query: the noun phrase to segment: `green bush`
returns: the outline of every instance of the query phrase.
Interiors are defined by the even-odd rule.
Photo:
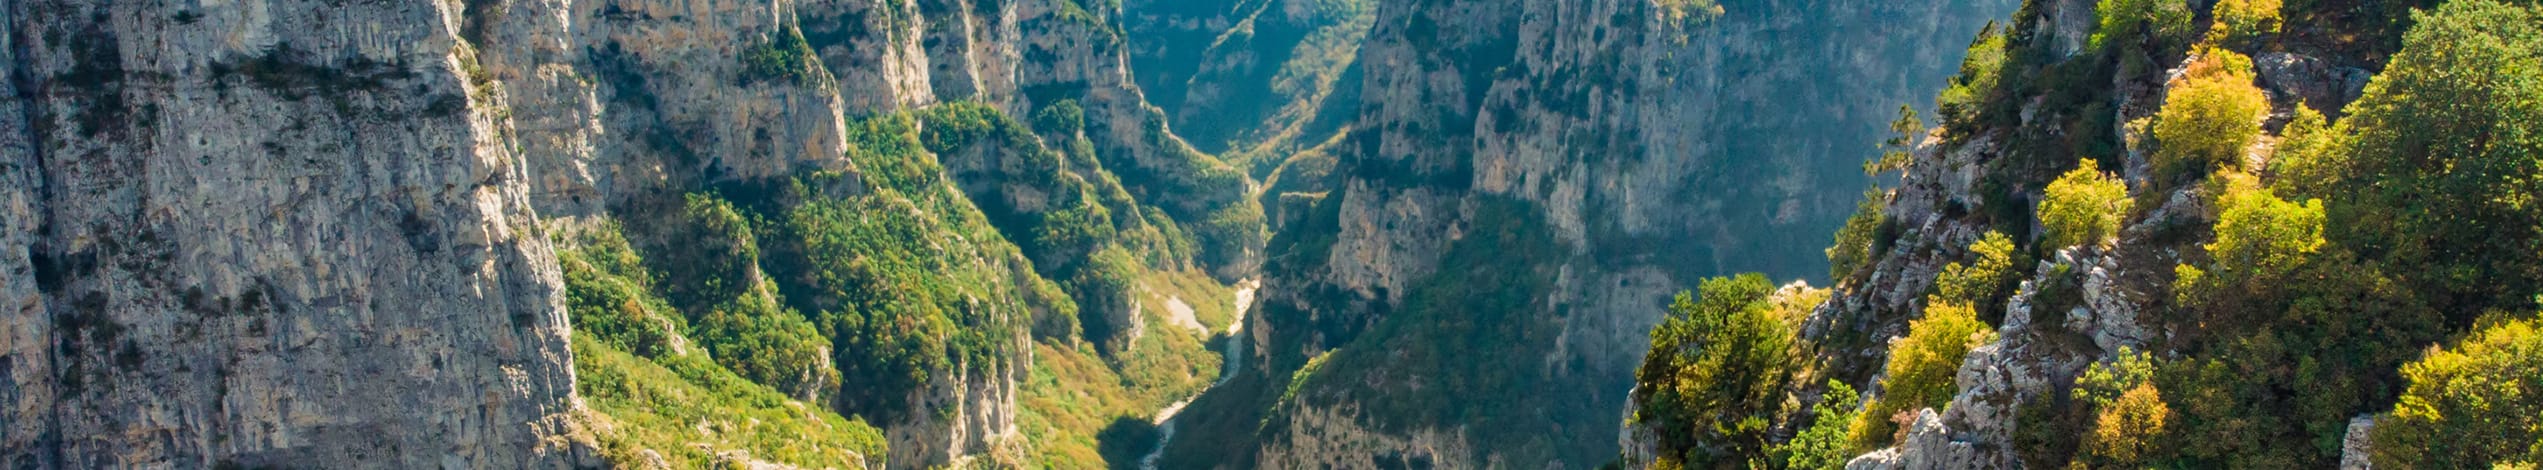
[[[797,83],[813,78],[815,73],[827,73],[816,71],[814,53],[798,29],[788,25],[771,34],[767,40],[754,43],[744,48],[740,58],[743,64],[742,78],[745,83],[755,83],[777,81]]]
[[[1936,294],[1945,302],[1958,303],[1990,308],[2000,302],[2002,293],[2019,283],[2025,273],[2021,268],[2028,264],[2017,258],[2023,256],[2008,236],[2000,232],[1991,231],[1968,248],[1974,258],[1968,266],[1958,262],[1949,263],[1936,277]]]
[[[2348,171],[2346,145],[2341,133],[2330,127],[2324,115],[2306,106],[2297,106],[2292,119],[2285,127],[2265,170],[2269,187],[2278,195],[2294,198],[2323,198],[2331,196],[2342,174]]]
[[[2222,49],[2209,49],[2201,61],[2217,69],[2205,74],[2197,63],[2187,77],[2174,85],[2156,116],[2151,132],[2159,145],[2152,158],[2159,174],[2168,178],[2186,174],[2201,174],[2214,169],[2241,168],[2244,152],[2261,136],[2263,120],[2270,111],[2265,93],[2252,84],[2249,59]]]
[[[1862,415],[1862,400],[1855,390],[1841,382],[1830,380],[1820,402],[1812,407],[1810,414],[1811,424],[1800,431],[1787,442],[1769,447],[1769,452],[1786,470],[1840,470],[1856,453],[1853,444],[1848,438],[1848,427]]]
[[[1042,133],[1065,136],[1073,136],[1079,134],[1085,126],[1085,111],[1076,100],[1062,100],[1044,106],[1033,114],[1034,129]]]
[[[2154,378],[2155,370],[2151,354],[2122,346],[2113,360],[2094,363],[2079,377],[2071,393],[2076,401],[2089,404],[2097,408],[2108,406],[2126,392],[2148,383]]]
[[[1881,395],[1870,404],[1849,430],[1850,439],[1860,448],[1877,448],[1890,441],[1897,428],[1896,418],[1923,408],[1943,408],[1956,393],[1955,374],[1970,350],[1994,341],[1995,334],[1992,328],[1978,321],[1975,311],[1967,305],[1928,299],[1924,317],[1911,322],[1908,335],[1892,344],[1881,384]]]
[[[1987,103],[1996,93],[1996,89],[2002,80],[2003,69],[2008,59],[2006,48],[2009,38],[2006,29],[1991,20],[1968,49],[1958,74],[1938,97],[1938,110],[1946,126],[1966,126],[1974,124],[1978,115]]]
[[[2335,226],[2358,245],[2380,247],[2380,259],[2388,264],[2414,266],[2414,287],[2430,292],[2458,326],[2489,309],[2526,310],[2543,287],[2543,183],[2543,140],[2535,124],[2543,119],[2543,36],[2543,10],[2489,0],[2450,1],[2421,16],[2404,38],[2404,48],[2372,83],[2342,125],[2354,135],[2348,180],[2362,218]]]
[[[2076,463],[2093,469],[2133,469],[2144,468],[2164,454],[2165,432],[2172,413],[2153,384],[2147,383],[2132,387],[2102,408],[2095,421],[2093,431],[2087,436]]]
[[[2379,421],[2373,431],[2372,462],[2378,468],[2480,468],[2513,463],[2531,465],[2543,461],[2543,331],[2533,319],[2498,322],[2480,330],[2453,348],[2433,350],[2427,357],[2403,367],[2410,384],[2391,414]]]
[[[2099,0],[2095,9],[2099,16],[2098,25],[2089,39],[2093,48],[2135,45],[2144,40],[2158,50],[2188,43],[2192,30],[2192,14],[2185,0]]]
[[[2210,36],[2224,40],[2228,44],[2248,44],[2278,35],[2284,22],[2282,11],[2282,0],[2220,0],[2211,10],[2215,19]]]
[[[2124,182],[2108,174],[2100,172],[2094,160],[2084,159],[2077,167],[2049,184],[2044,190],[2045,196],[2039,207],[2039,220],[2044,229],[2043,242],[2049,247],[2065,247],[2100,243],[2117,234],[2121,223],[2132,205]]]
[[[1834,244],[1824,251],[1831,264],[1830,278],[1832,282],[1841,283],[1854,273],[1871,265],[1876,245],[1886,241],[1876,239],[1886,222],[1885,204],[1887,195],[1876,189],[1867,190],[1855,213],[1851,215],[1836,234]]]
[[[1652,331],[1653,345],[1637,376],[1635,421],[1657,430],[1662,462],[1675,460],[1693,469],[1744,464],[1763,455],[1768,438],[1768,423],[1779,409],[1794,364],[1791,349],[1795,332],[1769,300],[1776,288],[1761,275],[1747,274],[1735,277],[1706,279],[1700,286],[1700,296],[1681,292],[1670,306],[1668,316]]]

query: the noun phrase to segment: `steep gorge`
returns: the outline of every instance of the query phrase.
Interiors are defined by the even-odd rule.
[[[1312,208],[1285,222],[1271,245],[1262,305],[1249,329],[1256,346],[1241,382],[1196,401],[1168,464],[1188,466],[1594,466],[1610,460],[1625,391],[1668,295],[1725,270],[1763,270],[1788,279],[1814,275],[1823,238],[1852,206],[1853,193],[1826,189],[1869,186],[1859,169],[1899,104],[1921,102],[1941,85],[1970,33],[2012,9],[2011,2],[1727,2],[1714,9],[1688,2],[1592,1],[1588,2],[1395,2],[1376,5],[1375,25],[1357,60],[1365,76],[1358,115],[1336,147],[1331,180],[1280,197]]]

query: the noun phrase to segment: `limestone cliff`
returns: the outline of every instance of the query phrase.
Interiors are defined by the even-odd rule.
[[[1261,257],[1261,216],[1242,173],[1182,143],[1127,75],[1115,4],[1094,9],[1071,0],[452,0],[428,2],[225,1],[176,4],[27,0],[0,2],[0,73],[0,238],[0,403],[0,456],[15,467],[301,465],[495,468],[594,464],[577,429],[574,365],[551,232],[575,232],[608,220],[654,220],[683,194],[727,184],[759,184],[817,172],[859,182],[850,122],[964,99],[1025,117],[1066,99],[1083,105],[1094,174],[1172,217],[1199,246],[1189,258],[1226,280],[1249,276]],[[959,463],[1023,446],[1015,424],[1017,380],[1029,363],[1030,328],[1021,324],[991,332],[1012,354],[957,363],[911,391],[903,421],[873,423],[888,430],[893,468]],[[1019,274],[1011,291],[1036,282],[1020,257],[982,261]],[[637,225],[628,236],[658,247],[670,228]],[[821,190],[851,195],[869,188],[849,182]]]
[[[1724,3],[1717,17],[1704,5],[1627,0],[1572,2],[1393,2],[1376,5],[1375,25],[1357,60],[1365,75],[1359,118],[1339,147],[1334,186],[1304,222],[1288,225],[1274,245],[1255,354],[1272,384],[1289,377],[1296,395],[1258,400],[1281,437],[1264,444],[1256,464],[1314,462],[1349,465],[1373,455],[1415,455],[1449,466],[1595,466],[1612,456],[1616,412],[1666,297],[1705,276],[1737,269],[1803,277],[1852,197],[1826,188],[1866,185],[1857,168],[1899,103],[1922,102],[1957,56],[1969,33],[2013,6],[2003,1],[1946,2],[1766,1]],[[1471,324],[1522,339],[1482,350],[1509,355],[1422,362],[1423,336]],[[1411,420],[1388,416],[1411,400],[1441,400],[1459,384],[1514,386],[1510,403],[1475,403],[1486,410],[1423,409]],[[1457,287],[1488,280],[1530,295],[1486,304],[1441,304]],[[1458,364],[1504,360],[1508,373],[1467,372]],[[1471,444],[1414,448],[1405,442],[1441,442],[1442,434],[1466,434]],[[1551,241],[1541,250],[1511,248],[1534,236]],[[1533,416],[1519,421],[1477,421],[1501,414]],[[1306,359],[1334,351],[1319,369]],[[1471,374],[1491,374],[1493,382],[1466,381]]]
[[[531,204],[528,160],[509,143],[505,97],[479,77],[478,52],[463,37],[462,5],[446,2],[326,3],[247,1],[197,5],[17,0],[6,4],[8,113],[0,117],[5,209],[7,336],[2,336],[0,450],[15,467],[295,465],[472,468],[553,467],[576,463],[562,425],[575,406],[556,267]]]

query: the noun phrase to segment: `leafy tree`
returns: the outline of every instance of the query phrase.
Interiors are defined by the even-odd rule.
[[[2182,412],[2173,427],[2180,437],[2180,456],[2198,464],[2253,468],[2301,468],[2328,465],[2337,458],[2347,419],[2387,399],[2399,380],[2392,371],[2435,335],[2434,314],[2415,300],[2416,294],[2324,238],[2327,216],[2321,204],[2287,202],[2249,183],[2229,182],[2214,243],[2207,245],[2212,264],[2178,266],[2175,289],[2179,304],[2194,315],[2184,327],[2195,333],[2188,349],[2202,354],[2164,368],[2157,379],[2167,393],[2178,392],[2174,405]]]
[[[2342,134],[2331,128],[2323,114],[2305,106],[2297,106],[2293,117],[2281,133],[2281,138],[2265,169],[2270,188],[2278,195],[2295,198],[2322,198],[2332,196],[2342,174],[2347,171],[2347,157]]]
[[[2454,348],[2433,350],[2427,357],[2403,367],[2410,384],[2392,413],[2373,428],[2372,462],[2378,468],[2478,468],[2508,464],[2532,465],[2543,460],[2543,326],[2530,319],[2499,322],[2483,328]]]
[[[1894,418],[1924,408],[1940,408],[1946,405],[1955,393],[1956,372],[1969,351],[1994,340],[1994,330],[1978,321],[1974,310],[1968,305],[1929,299],[1924,318],[1911,322],[1908,335],[1892,344],[1879,397],[1868,406],[1849,431],[1851,438],[1861,448],[1877,447],[1889,440],[1897,428]]]
[[[1829,380],[1820,401],[1811,408],[1811,424],[1785,443],[1772,446],[1769,451],[1786,469],[1801,470],[1841,470],[1855,454],[1853,444],[1848,438],[1848,427],[1862,415],[1862,399],[1854,389],[1839,381]]]
[[[1670,307],[1668,317],[1653,330],[1653,346],[1637,376],[1635,421],[1657,429],[1662,462],[1700,468],[1740,466],[1763,456],[1770,421],[1782,403],[1782,390],[1790,379],[1794,331],[1769,300],[1776,289],[1760,274],[1746,274],[1735,277],[1707,279],[1700,286],[1700,295],[1679,294]]]
[[[1865,175],[1877,177],[1887,173],[1905,171],[1912,159],[1912,153],[1927,129],[1913,106],[1901,105],[1899,109],[1899,116],[1889,124],[1893,135],[1882,142],[1881,147],[1883,153],[1879,159],[1865,163],[1864,169]]]
[[[2262,121],[2270,110],[2265,92],[2253,85],[2248,58],[2220,48],[2208,48],[2186,78],[2174,84],[2150,131],[2159,143],[2153,159],[2159,173],[2168,176],[2205,172],[2215,168],[2240,168],[2241,156],[2260,137]]]
[[[2275,36],[2280,32],[2283,23],[2282,0],[2220,0],[2212,9],[2216,21],[2212,26],[2211,36],[2223,40],[2228,44],[2244,44]]]
[[[1851,215],[1836,234],[1834,244],[1825,250],[1831,265],[1830,275],[1832,282],[1841,282],[1857,271],[1869,266],[1875,254],[1875,248],[1886,240],[1877,240],[1884,225],[1888,223],[1884,209],[1886,194],[1876,189],[1867,190],[1855,213]]]
[[[2008,59],[2006,48],[2009,38],[2008,30],[1991,20],[1968,48],[1960,69],[1947,88],[1938,95],[1938,110],[1947,126],[1965,126],[1973,123],[2002,80],[2002,71]]]
[[[1080,133],[1084,126],[1085,118],[1084,110],[1077,101],[1064,99],[1044,106],[1034,113],[1033,120],[1035,130],[1048,134],[1072,136]]]
[[[2186,0],[2098,0],[2095,10],[2100,19],[2089,41],[2094,48],[2117,47],[2119,41],[2148,41],[2158,49],[2187,43],[2191,30],[2192,15]]]
[[[2016,259],[2021,255],[2009,237],[2000,232],[1991,231],[1968,248],[1975,258],[1968,266],[1957,262],[1949,263],[1936,277],[1937,296],[1945,302],[1962,303],[1988,308],[1996,305],[2002,292],[2018,283],[2023,273],[2018,268],[2024,264]]]
[[[2338,236],[2368,256],[2396,266],[2412,266],[2414,286],[2436,294],[2429,298],[2459,326],[2478,313],[2495,308],[2521,310],[2532,305],[2531,294],[2543,290],[2543,126],[2543,44],[2543,11],[2490,0],[2451,1],[2417,17],[2417,24],[2404,37],[2404,48],[2372,83],[2342,125],[2354,135],[2345,187],[2360,202]]]
[[[2087,437],[2077,462],[2089,468],[2134,469],[2143,468],[2161,454],[2166,428],[2172,413],[2153,384],[2140,384],[2120,395],[2101,410],[2095,421],[2093,430]]]
[[[2071,393],[2076,400],[2098,407],[2106,407],[2126,392],[2148,383],[2156,373],[2151,355],[2122,345],[2114,360],[2094,363],[2078,378],[2075,387]]]
[[[2045,198],[2040,204],[2039,219],[2045,231],[2043,240],[2048,246],[2061,247],[2100,243],[2118,232],[2121,221],[2133,203],[2127,198],[2125,182],[2099,171],[2095,160],[2083,159],[2076,168],[2050,183],[2045,189]]]
[[[798,29],[788,26],[772,33],[767,40],[754,43],[744,49],[740,58],[744,66],[742,78],[745,83],[753,83],[782,80],[797,83],[814,77],[814,53]]]

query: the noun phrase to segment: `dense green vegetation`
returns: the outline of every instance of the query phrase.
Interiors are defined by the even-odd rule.
[[[1967,305],[1933,299],[1928,301],[1923,318],[1911,322],[1908,335],[1892,344],[1878,398],[1869,403],[1849,432],[1858,449],[1874,448],[1891,442],[1896,429],[1910,421],[1917,410],[1925,408],[1942,408],[1956,392],[1955,373],[1969,350],[1994,340],[1993,328],[1977,320],[1975,311]]]
[[[773,32],[765,40],[757,41],[744,48],[740,57],[743,68],[741,78],[744,83],[753,83],[783,81],[793,83],[800,83],[826,74],[818,70],[817,58],[804,37],[798,29],[788,26]]]
[[[1803,312],[1781,311],[1769,300],[1776,288],[1761,275],[1749,274],[1731,278],[1707,279],[1700,287],[1701,297],[1681,293],[1670,306],[1668,316],[1654,329],[1652,350],[1637,375],[1636,405],[1631,421],[1657,431],[1659,444],[1666,449],[1688,449],[1683,453],[1657,456],[1656,467],[1722,468],[1755,465],[1767,447],[1770,422],[1782,403],[1782,391],[1794,369],[1794,323]]]
[[[1990,210],[1946,215],[1999,230],[1949,258],[1919,319],[1891,347],[1878,396],[1857,413],[1853,452],[1888,440],[1901,414],[1944,404],[1953,392],[1949,376],[1987,329],[1966,307],[1997,310],[2011,283],[2030,282],[2031,307],[2060,310],[2079,303],[2076,266],[2057,265],[2032,276],[2026,259],[2070,247],[2122,262],[2119,280],[2156,293],[2140,321],[2165,332],[2141,350],[2099,351],[2052,324],[2032,344],[2105,357],[2058,393],[2020,399],[2013,451],[2029,466],[2047,468],[2323,468],[2338,463],[2353,417],[2376,416],[2376,465],[2397,468],[2476,468],[2531,465],[2543,452],[2536,428],[2538,334],[2532,324],[2543,281],[2543,101],[2543,12],[2524,2],[2473,0],[2374,5],[2336,0],[2226,0],[2201,15],[2169,0],[2105,0],[2091,46],[2071,57],[2046,46],[2033,19],[1981,35],[1961,76],[1943,96],[1946,146],[1991,142],[1978,190]],[[2310,54],[2382,69],[2354,103],[2298,103],[2264,89],[2250,57],[2267,51]],[[1878,205],[1868,203],[1829,251],[1839,279],[1886,258]],[[1765,423],[1796,431],[1776,448],[1818,448],[1826,415],[1846,413],[1842,399],[1821,399],[1805,423]],[[2126,152],[2143,152],[2152,171],[2138,188],[2110,173]],[[1825,468],[1826,459],[1785,458],[1771,462],[1791,468]],[[1722,440],[1661,449],[1684,453],[1738,441]],[[1656,354],[1645,365],[1686,368]],[[1793,383],[1785,393],[1802,397],[1811,384]],[[1702,411],[1736,413],[1744,408],[1723,404]],[[2143,120],[2116,127],[2113,116]],[[1886,157],[1873,167],[1900,168]]]
[[[1826,384],[1821,400],[1810,409],[1810,424],[1788,441],[1769,446],[1770,463],[1780,459],[1783,468],[1797,470],[1839,470],[1856,455],[1856,447],[1849,437],[1849,428],[1863,414],[1862,399],[1853,388],[1840,381],[1831,380]]]
[[[701,332],[696,339],[682,337],[684,318],[655,293],[654,280],[613,224],[587,231],[559,255],[565,274],[569,311],[578,334],[573,340],[578,393],[606,419],[594,424],[594,431],[609,458],[623,462],[645,461],[636,454],[649,449],[674,467],[703,467],[720,462],[722,451],[743,451],[755,459],[812,467],[863,468],[883,458],[885,445],[879,431],[860,420],[844,419],[818,405],[792,400],[765,378],[735,374],[763,360],[726,358],[725,354],[744,355],[764,351],[743,345],[718,347],[706,340],[718,333]],[[792,340],[816,339],[820,336],[805,332]]]
[[[2410,384],[2389,418],[2374,428],[2374,464],[2381,467],[2412,468],[2473,468],[2514,462],[2528,466],[2543,462],[2543,330],[2531,319],[2503,321],[2478,330],[2456,347],[2435,351],[2402,369]]]
[[[2267,97],[2253,82],[2250,59],[2232,51],[2219,48],[2208,48],[2186,72],[2187,76],[2174,85],[2153,124],[2151,132],[2159,144],[2154,160],[2158,173],[2175,177],[2179,175],[2201,175],[2216,169],[2242,169],[2245,152],[2261,136],[2263,119],[2269,111]]]
[[[2044,190],[2044,198],[2040,203],[2038,219],[2043,228],[2042,243],[2051,247],[2061,247],[2100,244],[2117,235],[2122,221],[2133,202],[2128,198],[2125,183],[2114,176],[2101,172],[2094,160],[2085,159],[2072,171],[2052,182]]]

